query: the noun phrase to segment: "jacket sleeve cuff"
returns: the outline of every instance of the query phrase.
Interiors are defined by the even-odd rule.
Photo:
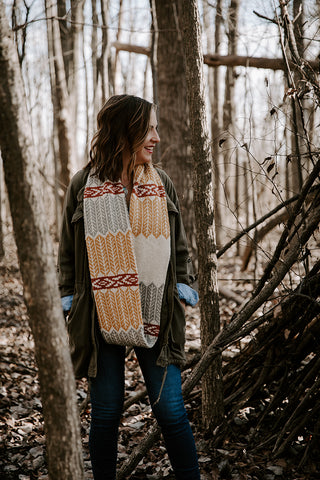
[[[69,295],[61,298],[61,300],[62,308],[64,312],[68,312],[71,308],[72,303],[73,299],[73,295]]]
[[[199,299],[198,292],[193,289],[189,286],[183,283],[177,283],[177,287],[180,300],[184,300],[187,305],[194,306],[197,304]]]

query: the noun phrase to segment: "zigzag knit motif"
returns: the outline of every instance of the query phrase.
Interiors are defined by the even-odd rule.
[[[146,347],[151,348],[155,343],[159,334],[162,302],[165,282],[170,255],[170,232],[165,190],[157,172],[151,164],[137,166],[134,176],[129,215],[122,183],[107,180],[103,184],[93,173],[89,174],[84,194],[84,217],[86,244],[88,255],[91,280],[101,332],[106,342],[115,344]]]

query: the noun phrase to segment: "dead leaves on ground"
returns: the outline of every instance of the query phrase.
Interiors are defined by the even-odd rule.
[[[28,324],[26,311],[23,301],[21,281],[16,261],[7,262],[3,261],[0,265],[1,288],[0,293],[0,336],[1,348],[0,423],[1,427],[0,448],[0,477],[4,480],[47,480],[45,439],[43,425],[41,400],[33,349],[33,341]],[[296,473],[293,466],[287,458],[272,460],[267,447],[254,456],[246,450],[246,435],[250,426],[250,416],[255,412],[245,412],[235,417],[234,431],[220,448],[212,448],[212,436],[206,436],[201,428],[201,392],[199,387],[187,401],[186,405],[196,440],[202,479],[221,480],[299,480],[316,477]],[[132,405],[124,412],[120,430],[119,445],[119,465],[124,460],[147,433],[153,421],[150,405],[146,396],[142,396],[137,403]],[[174,478],[164,444],[160,440],[140,463],[130,479],[147,479]],[[85,471],[85,479],[93,479],[88,451],[90,404],[85,402],[87,395],[87,384],[84,380],[77,382],[78,404],[86,405],[81,414],[81,430]],[[127,399],[144,389],[144,384],[134,352],[130,352],[126,360],[126,391]],[[199,313],[197,309],[187,308],[187,355],[189,360],[200,348]],[[242,284],[237,285],[232,279],[240,267],[233,259],[224,269],[220,267],[221,274],[234,290],[245,299],[247,293]],[[220,309],[223,324],[227,323],[236,306],[232,302],[221,299]],[[225,358],[232,356],[238,352],[241,344],[233,346],[225,352]],[[234,442],[235,432],[238,432],[238,442]],[[246,288],[250,291],[251,286],[249,281]],[[182,375],[188,375],[188,371]]]

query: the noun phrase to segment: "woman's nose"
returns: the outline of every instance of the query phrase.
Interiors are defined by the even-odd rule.
[[[160,142],[160,137],[158,132],[155,128],[153,134],[153,139],[156,143]]]

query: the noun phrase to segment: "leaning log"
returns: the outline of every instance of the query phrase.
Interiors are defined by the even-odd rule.
[[[234,67],[239,66],[275,70],[285,70],[286,66],[284,59],[280,58],[257,57],[233,55],[205,54],[203,56],[204,65],[205,64],[211,67],[226,66]],[[149,47],[145,47],[137,45],[119,42],[112,42],[112,46],[118,51],[123,51],[150,56],[151,51]],[[320,66],[320,60],[308,60],[308,65],[313,69],[318,71]],[[289,62],[290,68],[295,68],[295,64],[293,62]]]

